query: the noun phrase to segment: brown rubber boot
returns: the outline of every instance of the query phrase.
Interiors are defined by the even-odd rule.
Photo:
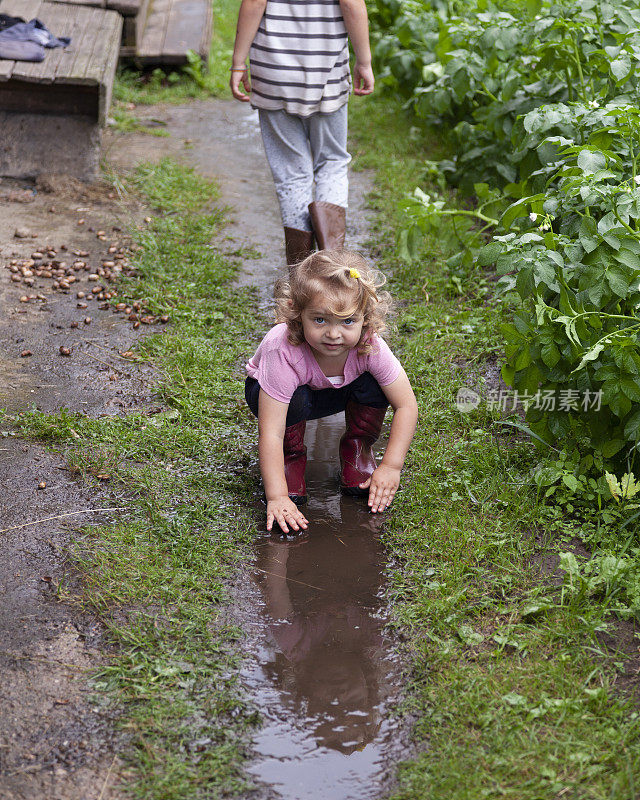
[[[314,236],[312,231],[304,231],[284,226],[286,257],[287,266],[291,267],[296,265],[314,252]]]
[[[343,248],[345,240],[346,208],[329,202],[320,201],[309,204],[308,208],[319,249],[328,250]]]

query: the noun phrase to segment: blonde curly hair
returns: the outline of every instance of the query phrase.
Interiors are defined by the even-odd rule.
[[[293,268],[288,278],[277,282],[274,292],[276,303],[276,322],[288,324],[288,342],[295,347],[305,342],[301,316],[304,310],[318,295],[322,296],[323,304],[330,313],[343,318],[362,315],[364,319],[361,337],[358,346],[358,352],[363,355],[372,351],[372,335],[382,333],[386,328],[386,316],[390,312],[392,304],[390,293],[378,291],[386,280],[380,272],[373,270],[360,254],[347,250],[323,250],[312,254]]]

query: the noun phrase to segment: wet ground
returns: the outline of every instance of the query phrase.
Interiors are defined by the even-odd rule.
[[[0,426],[0,661],[0,799],[29,800],[45,797],[55,800],[82,800],[92,796],[119,797],[113,783],[118,767],[111,715],[92,699],[86,675],[100,665],[104,646],[101,632],[89,610],[84,609],[76,576],[66,560],[76,526],[107,519],[101,489],[81,484],[65,466],[63,458],[13,435],[10,424]],[[125,264],[123,228],[141,215],[135,204],[123,208],[105,186],[86,187],[73,180],[51,176],[34,186],[6,179],[0,183],[0,406],[11,414],[31,407],[49,412],[64,408],[93,415],[124,413],[131,407],[152,405],[151,372],[123,356],[139,337],[133,322],[105,307],[106,272]]]
[[[255,758],[249,770],[268,797],[299,798],[328,797],[334,800],[379,797],[390,779],[389,765],[396,760],[399,735],[388,713],[398,698],[399,668],[384,629],[384,555],[379,540],[380,519],[370,516],[361,501],[341,497],[336,489],[336,449],[342,421],[334,419],[308,427],[311,531],[295,540],[257,537],[255,570],[242,585],[250,651],[244,671],[245,685],[264,714],[264,726],[254,742]],[[61,458],[6,432],[0,443],[0,481],[5,488],[0,536],[0,632],[3,679],[0,691],[0,800],[117,798],[119,765],[110,716],[91,700],[85,673],[101,664],[101,632],[81,602],[75,576],[67,566],[64,550],[72,544],[74,524],[95,522],[102,512],[83,513],[103,506],[100,487],[86,488],[67,471]],[[126,267],[126,226],[143,220],[144,209],[118,202],[108,189],[53,179],[36,187],[9,181],[0,182],[0,281],[2,313],[0,325],[0,406],[14,412],[34,406],[49,412],[62,407],[95,415],[125,413],[132,407],[154,410],[153,375],[127,355],[142,332],[161,329],[157,320],[142,326],[136,308],[115,313],[96,297],[108,290],[108,271]],[[230,249],[250,248],[239,283],[258,285],[265,308],[282,263],[282,233],[271,178],[262,154],[255,114],[238,103],[199,100],[182,106],[139,108],[135,115],[170,132],[166,139],[142,133],[107,134],[104,156],[118,170],[132,169],[138,162],[170,155],[220,183],[223,203],[231,208]],[[368,234],[364,206],[368,176],[354,173],[347,244],[358,247]]]

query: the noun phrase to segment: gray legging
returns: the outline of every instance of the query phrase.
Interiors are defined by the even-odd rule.
[[[346,208],[348,204],[348,179],[347,170],[351,157],[346,149],[347,131],[347,103],[329,114],[314,113],[308,117],[295,116],[284,111],[259,109],[260,126],[267,159],[271,169],[280,206],[283,226],[300,230],[313,230],[307,206],[313,201],[329,202]]]

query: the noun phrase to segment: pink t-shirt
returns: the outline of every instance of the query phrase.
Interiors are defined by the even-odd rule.
[[[402,369],[398,359],[394,356],[386,342],[380,336],[374,335],[372,352],[362,356],[355,348],[349,351],[344,368],[344,379],[340,386],[335,385],[321,370],[308,344],[304,342],[298,346],[292,346],[287,340],[288,329],[284,322],[273,327],[263,339],[254,355],[245,367],[249,376],[257,380],[261,388],[272,398],[284,403],[289,403],[294,392],[299,386],[308,385],[313,389],[339,388],[348,384],[368,370],[381,386],[389,385],[397,378]]]

